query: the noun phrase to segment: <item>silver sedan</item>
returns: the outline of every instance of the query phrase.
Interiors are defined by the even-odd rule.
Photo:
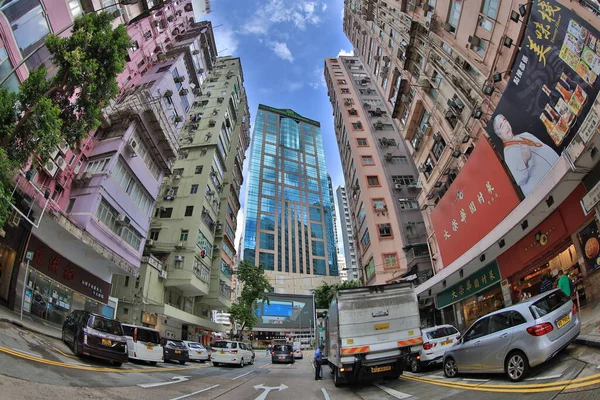
[[[548,360],[570,344],[580,334],[581,322],[575,304],[558,289],[555,289],[485,316],[474,322],[461,339],[444,353],[443,369],[446,376],[452,378],[460,372],[479,373],[505,373],[512,382],[520,381],[527,375],[530,369]]]

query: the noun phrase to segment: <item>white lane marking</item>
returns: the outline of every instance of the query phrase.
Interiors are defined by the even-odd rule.
[[[328,394],[328,393],[325,388],[321,388],[322,394],[323,392],[324,398],[326,400],[330,400],[330,398]]]
[[[138,384],[137,386],[144,388],[150,388],[167,385],[183,382],[188,381],[189,376],[173,376],[170,381],[154,383],[144,384]]]
[[[169,399],[172,400],[181,400],[195,395],[212,389],[221,386],[218,384],[212,386],[195,392],[185,395],[180,396],[175,398]]]
[[[15,348],[11,348],[14,350],[21,353],[38,358],[42,358],[42,356],[40,354],[26,351]]]
[[[390,395],[398,399],[404,399],[412,397],[413,396],[390,388],[389,388],[377,383],[372,384],[385,392]]]
[[[272,387],[264,386],[264,384],[259,384],[261,385],[256,385],[252,387],[256,390],[260,390],[261,389],[264,391],[259,396],[254,399],[257,400],[265,400],[267,396],[270,391],[275,390],[281,391],[286,389],[289,387],[284,384],[280,384],[280,386],[276,387]]]
[[[462,378],[463,381],[481,382],[487,382],[490,380],[488,379],[484,379],[468,378]]]
[[[265,368],[269,366],[270,365],[272,364],[265,364],[262,366],[258,368],[260,369]]]
[[[253,372],[254,371],[250,371],[248,372],[243,374],[235,377],[233,378],[232,379],[232,380],[236,380]]]
[[[558,375],[543,376],[537,377],[527,378],[524,380],[543,380],[560,378],[563,375],[561,374],[556,374]]]

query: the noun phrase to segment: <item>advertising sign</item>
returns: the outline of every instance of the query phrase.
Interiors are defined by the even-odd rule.
[[[441,292],[437,296],[437,308],[440,309],[478,293],[483,290],[501,281],[500,273],[497,262],[493,261],[471,275]]]
[[[446,267],[472,247],[495,227],[519,204],[520,200],[506,172],[488,141],[483,136],[476,144],[475,149],[446,193],[431,213],[431,218],[443,263]]]
[[[255,305],[255,313],[260,320],[254,329],[267,328],[284,330],[295,329],[310,329],[314,324],[314,316],[313,297],[304,295],[290,295],[268,294],[269,302],[257,302]]]
[[[586,270],[588,275],[600,269],[600,244],[599,240],[600,236],[597,222],[595,219],[587,225],[585,228],[578,233],[578,237],[581,247],[584,251],[584,257]]]
[[[525,196],[529,195],[557,161],[560,154],[578,131],[597,95],[600,87],[598,76],[600,72],[600,33],[585,21],[563,5],[551,0],[534,0],[531,5],[531,13],[526,32],[513,68],[510,81],[487,127],[487,132],[494,142],[515,180]]]

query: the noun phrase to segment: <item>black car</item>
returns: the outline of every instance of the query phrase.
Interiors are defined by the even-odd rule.
[[[74,310],[66,319],[63,324],[62,333],[62,341],[71,346],[75,355],[78,356],[86,355],[111,361],[114,365],[119,366],[128,361],[128,352],[126,339],[123,335],[123,330],[120,322],[116,320],[82,310]]]
[[[177,361],[183,365],[189,360],[189,353],[187,347],[182,340],[167,339],[163,339],[163,346],[164,362],[173,361]]]
[[[295,363],[294,350],[292,345],[274,345],[271,353],[272,363],[278,363],[282,362],[287,363],[291,363],[291,364]]]

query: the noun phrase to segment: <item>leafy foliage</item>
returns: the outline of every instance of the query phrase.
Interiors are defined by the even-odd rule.
[[[360,287],[360,282],[355,280],[351,281],[346,281],[335,284],[330,284],[324,283],[313,291],[315,294],[315,299],[316,307],[320,309],[328,309],[332,299],[339,289],[343,289]]]
[[[11,93],[5,88],[0,88],[0,174],[0,227],[4,225],[9,209],[7,193],[12,185],[11,181],[17,168],[38,157],[43,162],[57,145],[64,140],[72,147],[78,146],[85,137],[100,125],[101,111],[118,92],[116,77],[125,68],[125,58],[131,42],[124,25],[112,28],[113,15],[107,13],[89,13],[79,17],[74,21],[71,37],[61,37],[50,34],[45,43],[52,56],[52,60],[57,69],[56,75],[49,79],[45,67],[30,72],[29,76],[23,83],[18,93]]]
[[[246,261],[241,261],[235,273],[239,283],[242,287],[241,293],[236,303],[231,306],[229,310],[231,321],[236,323],[239,327],[238,332],[241,333],[245,329],[251,330],[257,323],[258,319],[254,311],[254,304],[258,301],[268,301],[267,293],[271,286],[264,273],[264,268],[250,263]]]

